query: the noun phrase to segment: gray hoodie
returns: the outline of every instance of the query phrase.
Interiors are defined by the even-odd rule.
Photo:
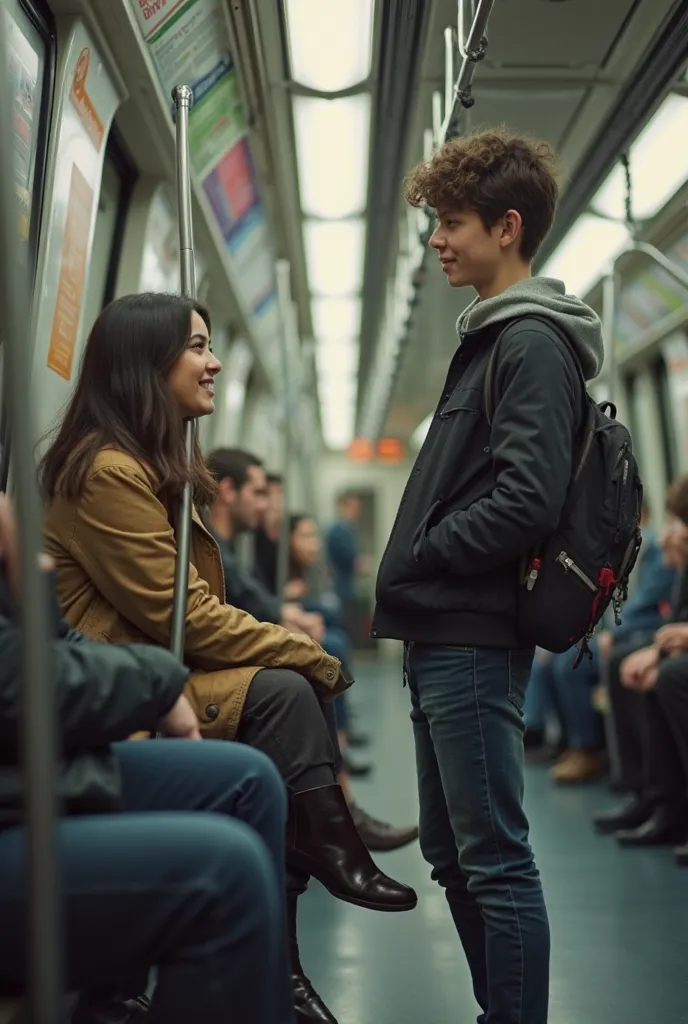
[[[563,330],[577,353],[586,381],[598,376],[603,364],[604,352],[601,323],[596,313],[576,296],[566,294],[563,282],[552,278],[537,277],[521,280],[496,296],[485,300],[477,298],[465,309],[458,319],[456,328],[460,338],[468,332],[480,329],[493,324],[529,315],[541,315],[551,320]]]

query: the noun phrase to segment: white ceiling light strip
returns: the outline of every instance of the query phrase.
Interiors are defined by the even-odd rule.
[[[364,93],[340,99],[327,99],[299,96],[294,97],[293,104],[301,202],[302,211],[306,216],[336,219],[362,214],[366,206],[371,102],[369,94]]]
[[[304,221],[303,231],[307,270],[311,291],[316,297],[340,297],[360,292],[363,280],[365,236],[365,221],[361,218],[341,221]]]
[[[371,115],[371,96],[368,88],[372,64],[374,0],[284,0],[291,69],[293,82],[322,95],[294,95],[293,114],[306,265],[309,283],[321,417],[325,442],[334,449],[347,448],[354,436],[365,245]],[[332,95],[354,89],[350,96]]]
[[[290,62],[293,79],[301,85],[323,93],[333,93],[351,88],[366,81],[370,76],[372,60],[373,22],[374,0],[286,0],[285,5]]]

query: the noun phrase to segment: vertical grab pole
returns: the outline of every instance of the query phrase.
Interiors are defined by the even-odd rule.
[[[290,266],[287,260],[282,259],[277,261],[276,270],[278,299],[282,323],[280,335],[283,397],[283,485],[284,505],[278,549],[277,570],[277,594],[282,599],[289,574],[289,566],[291,497],[292,425],[290,421],[291,406],[290,339],[292,313],[290,283]]]
[[[617,364],[614,337],[616,294],[616,269],[613,265],[603,279],[603,299],[602,318],[603,334],[608,362],[609,400],[614,402],[617,394]]]
[[[58,857],[57,852],[57,722],[49,642],[51,633],[47,581],[37,559],[42,548],[42,511],[35,478],[34,446],[37,435],[30,384],[32,375],[29,336],[29,290],[26,262],[19,250],[13,166],[12,100],[6,99],[9,82],[7,61],[4,0],[0,0],[0,81],[6,89],[0,107],[0,319],[4,349],[4,399],[9,416],[19,533],[22,644],[21,655],[22,691],[21,740],[25,785],[25,820],[27,831],[27,950],[29,1019],[34,1024],[59,1024],[62,1020],[62,976]]]
[[[196,298],[196,289],[192,217],[189,141],[188,128],[190,107],[193,101],[193,93],[190,87],[181,85],[174,88],[172,95],[176,110],[176,159],[180,246],[181,292],[185,297]],[[177,554],[175,570],[171,642],[171,651],[183,661],[188,587],[192,504],[192,486],[188,482],[183,489],[176,532]],[[187,457],[191,462],[195,444],[195,420],[187,420],[185,430]]]

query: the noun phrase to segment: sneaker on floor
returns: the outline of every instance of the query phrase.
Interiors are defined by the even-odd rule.
[[[353,803],[350,807],[351,814],[358,832],[366,846],[372,852],[387,852],[401,848],[418,839],[418,826],[395,827],[390,824],[377,820]]]
[[[571,750],[566,758],[559,761],[550,771],[550,776],[558,785],[572,785],[590,782],[599,779],[604,770],[604,762],[603,757],[599,752],[588,750]]]

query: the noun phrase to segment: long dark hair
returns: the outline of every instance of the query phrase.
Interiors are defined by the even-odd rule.
[[[187,347],[192,313],[197,311],[210,331],[210,315],[203,306],[189,298],[166,294],[146,293],[122,297],[109,304],[98,317],[87,341],[76,387],[52,441],[39,466],[39,478],[46,498],[52,500],[58,492],[73,501],[81,495],[94,458],[100,449],[109,445],[120,449],[147,465],[153,471],[155,492],[166,502],[178,496],[188,480],[192,484],[197,505],[207,505],[215,494],[215,483],[207,469],[198,442],[190,462],[186,453],[184,424],[167,383],[168,372]]]
[[[306,576],[306,567],[298,562],[294,557],[291,546],[294,534],[301,523],[305,521],[314,521],[312,516],[305,513],[297,513],[289,515],[289,542],[290,546],[289,555],[289,580],[298,579],[304,579]]]

